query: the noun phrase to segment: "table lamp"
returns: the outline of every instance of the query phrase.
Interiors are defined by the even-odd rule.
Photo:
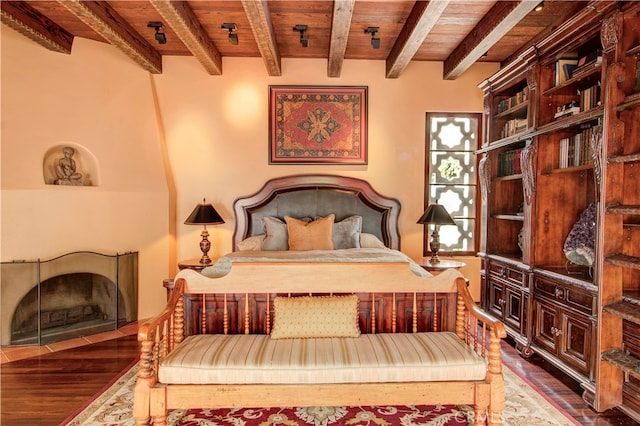
[[[436,202],[437,203],[429,205],[423,214],[417,222],[420,224],[434,224],[434,230],[431,236],[430,247],[432,254],[430,261],[433,264],[440,262],[438,254],[440,247],[438,228],[441,225],[457,225],[444,207]]]
[[[204,229],[201,235],[202,239],[200,243],[200,248],[203,254],[200,260],[200,264],[207,264],[211,263],[211,259],[209,258],[208,253],[211,247],[211,243],[208,239],[209,234],[206,227],[208,225],[222,224],[225,223],[224,221],[212,205],[212,204],[206,202],[206,199],[203,199],[203,202],[198,204],[184,223],[190,225],[204,225]]]

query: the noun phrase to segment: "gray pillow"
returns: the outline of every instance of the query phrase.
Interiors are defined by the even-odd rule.
[[[269,251],[284,251],[289,249],[288,244],[288,237],[287,224],[282,220],[277,217],[267,216],[262,218],[262,220],[266,236],[262,242],[262,250]],[[312,221],[312,218],[308,217],[298,218],[307,223]]]
[[[265,229],[266,236],[262,243],[262,250],[288,250],[288,235],[286,223],[276,217],[269,217],[263,217],[262,221]]]
[[[333,224],[333,236],[334,248],[336,249],[361,248],[360,237],[362,226],[362,216],[355,215],[346,218],[339,222]]]

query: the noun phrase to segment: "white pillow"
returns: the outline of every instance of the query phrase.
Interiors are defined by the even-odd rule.
[[[383,242],[376,236],[372,234],[368,233],[360,233],[360,242],[361,248],[386,248]]]
[[[239,250],[244,251],[258,251],[262,250],[262,243],[265,238],[265,234],[261,234],[255,236],[249,237],[239,242],[237,246]]]

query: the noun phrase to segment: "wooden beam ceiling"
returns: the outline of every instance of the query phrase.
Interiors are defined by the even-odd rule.
[[[25,2],[13,1],[0,1],[1,13],[1,18],[2,22],[32,40],[44,47],[50,50],[61,53],[70,54],[74,36],[58,25],[43,15]]]
[[[386,61],[386,78],[398,78],[401,73],[409,63],[449,3],[449,0],[433,0],[431,1],[417,1],[412,10]]]
[[[344,59],[353,13],[355,5],[355,0],[343,0],[339,1],[335,1],[334,4],[328,61],[327,71],[328,77],[340,77],[342,66]]]
[[[199,2],[167,0],[110,1],[80,0],[20,1],[0,1],[2,22],[50,50],[70,54],[74,36],[109,42],[151,73],[162,73],[162,55],[193,55],[211,75],[222,75],[222,56],[253,57],[261,55],[269,76],[282,76],[281,49],[287,57],[322,58],[327,59],[327,77],[340,77],[345,58],[386,60],[386,78],[398,78],[412,60],[443,60],[443,77],[450,80],[459,77],[477,60],[503,61],[525,47],[526,43],[575,10],[571,2],[563,1],[552,2],[550,12],[529,13],[539,4],[539,0],[466,0],[468,7],[460,7],[460,0],[419,0],[414,3],[385,1],[358,2],[354,0],[338,0],[328,3],[324,0],[308,0],[303,2],[267,0],[207,1],[203,8]],[[302,21],[307,18],[315,21],[314,46],[323,46],[316,50],[293,48],[283,29],[274,27],[272,20],[278,24]],[[243,30],[250,27],[253,38],[245,38],[241,44],[229,47],[215,30],[227,15],[240,20]],[[384,44],[386,51],[373,50],[363,41],[362,30],[368,26],[379,26],[382,34],[391,34]],[[153,34],[144,32],[149,21],[161,19],[172,37],[169,44],[155,44]],[[278,44],[277,35],[283,38]],[[482,58],[487,51],[490,57]]]
[[[201,24],[186,1],[154,0],[150,0],[150,2],[185,45],[194,56],[204,67],[210,75],[222,75],[222,58],[218,50],[203,28]]]
[[[498,1],[477,25],[456,48],[444,62],[443,79],[454,80],[462,74],[510,30],[540,3],[538,0],[525,0],[521,1]]]
[[[162,74],[162,59],[160,53],[156,50],[143,38],[105,1],[58,0],[58,3],[68,10],[114,46],[119,49],[149,72],[156,74]]]
[[[255,39],[266,67],[269,76],[282,76],[281,58],[274,31],[271,23],[268,6],[265,0],[258,1],[254,0],[242,0],[242,5],[249,22]]]

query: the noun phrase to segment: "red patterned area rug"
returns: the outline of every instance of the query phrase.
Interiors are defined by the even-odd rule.
[[[172,410],[166,422],[171,426],[326,426],[333,425],[366,426],[439,426],[472,425],[472,408],[464,405],[426,406],[410,406],[317,407],[249,408],[217,409]],[[133,390],[138,369],[136,364],[118,377],[99,394],[61,424],[63,425],[78,426],[134,426],[135,422],[132,416]],[[503,413],[503,425],[522,426],[579,425],[575,421],[505,366],[504,370],[505,384],[506,408]]]

